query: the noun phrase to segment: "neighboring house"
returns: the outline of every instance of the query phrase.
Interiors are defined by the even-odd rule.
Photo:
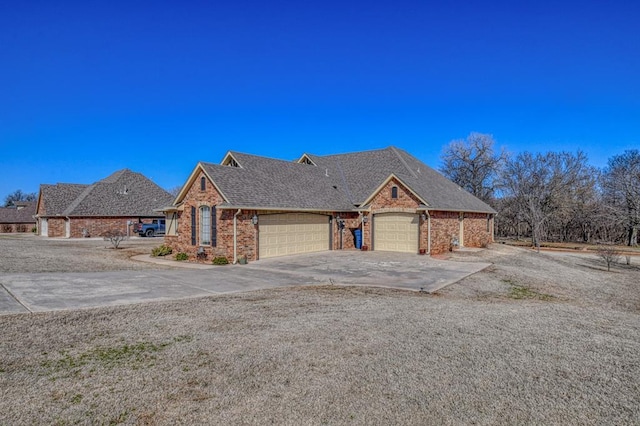
[[[456,246],[481,247],[493,241],[493,217],[496,212],[489,206],[403,150],[390,147],[380,150],[323,156],[304,154],[299,160],[292,162],[233,152],[227,153],[220,165],[199,162],[171,206],[164,209],[167,216],[167,232],[164,240],[175,252],[186,252],[191,260],[225,256],[234,262],[242,256],[250,260],[300,253],[355,248],[355,233],[362,232],[363,249],[415,253],[443,253]]]
[[[154,209],[169,204],[174,197],[141,174],[127,169],[123,169],[98,182],[89,185],[83,184],[68,184],[60,183],[53,185],[41,184],[37,205],[36,215],[39,235],[51,237],[98,237],[109,231],[130,232],[129,224],[156,218],[164,218],[163,214]]]
[[[0,233],[31,232],[36,225],[36,221],[34,217],[36,209],[36,202],[15,202],[13,206],[0,208]]]

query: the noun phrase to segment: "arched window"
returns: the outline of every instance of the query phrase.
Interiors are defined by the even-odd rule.
[[[397,186],[393,186],[391,189],[391,198],[396,199],[398,198],[398,188]]]
[[[205,191],[206,189],[206,178],[203,176],[200,181],[200,187],[201,191]]]
[[[200,245],[211,245],[211,210],[209,206],[200,206]]]

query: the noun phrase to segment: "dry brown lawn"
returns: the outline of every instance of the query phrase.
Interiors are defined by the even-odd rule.
[[[180,301],[66,312],[0,316],[0,424],[417,424],[639,424],[640,412],[640,268],[617,265],[610,274],[594,256],[537,254],[529,250],[496,245],[480,253],[457,253],[452,260],[489,260],[495,265],[433,295],[383,289],[327,286],[281,289]]]

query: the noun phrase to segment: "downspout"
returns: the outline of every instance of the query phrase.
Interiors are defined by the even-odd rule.
[[[425,212],[427,217],[428,237],[427,246],[428,244],[427,250],[427,254],[431,255],[431,218],[429,213],[426,209]]]
[[[234,255],[233,264],[237,264],[237,216],[241,213],[241,209],[238,209],[233,218],[233,249]]]

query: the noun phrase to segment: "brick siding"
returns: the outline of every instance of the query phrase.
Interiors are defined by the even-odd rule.
[[[31,232],[32,228],[36,226],[36,223],[5,223],[0,225],[0,233],[20,233]]]

